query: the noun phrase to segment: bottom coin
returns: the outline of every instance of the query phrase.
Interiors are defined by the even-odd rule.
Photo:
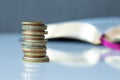
[[[44,56],[46,57],[36,58],[25,57],[24,56],[23,61],[28,62],[32,62],[35,63],[33,62],[38,63],[49,62],[49,60],[48,56]]]

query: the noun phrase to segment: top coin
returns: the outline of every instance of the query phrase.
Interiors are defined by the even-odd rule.
[[[20,22],[24,25],[35,25],[44,26],[46,25],[41,22],[37,21],[23,21],[25,22]]]

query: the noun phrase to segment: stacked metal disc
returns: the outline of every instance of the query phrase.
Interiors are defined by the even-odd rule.
[[[22,51],[24,52],[24,56],[23,60],[27,62],[48,62],[49,60],[48,56],[46,56],[46,51],[47,47],[46,49],[47,40],[45,38],[45,34],[47,34],[47,30],[46,32],[47,27],[46,25],[40,22],[35,22],[31,21],[33,22],[22,22],[22,37],[23,35],[22,40]]]

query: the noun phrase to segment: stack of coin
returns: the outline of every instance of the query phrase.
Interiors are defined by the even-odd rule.
[[[47,34],[47,31],[45,31],[47,28],[48,27],[44,24],[40,22],[36,22],[30,21],[32,22],[22,22],[22,36],[23,34],[22,43],[22,51],[24,52],[24,56],[23,60],[27,62],[48,62],[49,60],[48,56],[46,56],[46,48],[47,40],[45,38],[45,34]]]

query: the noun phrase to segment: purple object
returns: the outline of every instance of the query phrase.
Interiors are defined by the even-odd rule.
[[[104,35],[101,36],[101,41],[102,45],[107,47],[110,48],[117,50],[120,50],[120,44],[118,43],[109,42],[109,41],[104,38],[106,36]]]

